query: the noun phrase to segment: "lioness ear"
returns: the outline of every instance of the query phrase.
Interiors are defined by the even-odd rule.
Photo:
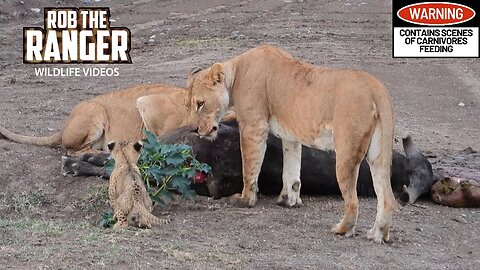
[[[188,89],[191,85],[192,84],[194,79],[197,75],[202,69],[199,67],[195,67],[190,70],[188,75],[187,77],[187,81],[186,88]]]
[[[108,146],[109,151],[112,151],[113,150],[115,145],[115,141],[110,141],[107,146]]]
[[[203,69],[199,67],[195,67],[193,68],[189,71],[189,75],[187,76],[191,77],[195,75]]]
[[[141,149],[143,145],[143,142],[141,141],[137,141],[139,142],[136,142],[133,146],[135,150],[135,151],[140,152]]]
[[[209,76],[214,85],[218,83],[223,83],[224,79],[225,79],[224,68],[223,64],[219,63],[216,63],[211,66]]]
[[[196,76],[202,69],[199,67],[195,67],[190,70],[190,71],[187,78],[187,82],[185,94],[184,99],[184,104],[187,111],[189,111],[191,98],[191,87],[193,83],[193,81]]]

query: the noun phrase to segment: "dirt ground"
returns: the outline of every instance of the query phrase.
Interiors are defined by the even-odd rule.
[[[391,243],[379,245],[366,240],[366,232],[374,221],[376,202],[374,198],[361,198],[357,237],[350,239],[334,235],[328,229],[340,219],[343,207],[341,197],[304,197],[305,207],[286,209],[275,205],[274,198],[262,197],[253,209],[240,209],[202,197],[195,203],[179,199],[164,208],[155,210],[157,215],[169,215],[174,223],[150,230],[129,230],[121,232],[101,229],[98,225],[99,215],[109,208],[105,203],[107,182],[98,178],[65,177],[60,174],[60,158],[65,150],[16,144],[0,139],[0,268],[9,269],[257,269],[477,269],[480,264],[480,209],[455,209],[436,205],[427,199],[399,210],[394,217]],[[297,57],[318,65],[366,70],[385,82],[393,97],[396,112],[397,134],[404,131],[410,132],[421,149],[438,157],[455,153],[469,146],[480,151],[480,64],[478,59],[392,59],[391,2],[381,0],[321,0],[246,0],[164,1],[144,0],[86,1],[90,6],[110,6],[114,26],[127,26],[132,32],[132,65],[119,65],[120,77],[35,77],[34,66],[22,64],[22,26],[43,26],[43,16],[30,9],[62,5],[69,1],[0,1],[0,124],[25,135],[46,135],[58,130],[75,104],[98,94],[136,84],[159,82],[184,86],[188,70],[195,66],[205,67],[238,54],[257,45],[266,43],[282,47]],[[479,158],[468,166],[475,170],[480,170]],[[453,159],[451,164],[461,166],[461,161]]]

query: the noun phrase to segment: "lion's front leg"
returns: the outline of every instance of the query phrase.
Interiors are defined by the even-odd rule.
[[[266,146],[266,141],[268,133],[268,126],[265,122],[264,124],[248,125],[240,128],[240,141],[242,158],[243,176],[244,187],[242,193],[233,195],[230,198],[230,203],[240,207],[250,207],[254,206],[257,200],[258,184],[258,178],[265,154]]]
[[[301,180],[300,182],[301,157],[302,145],[297,142],[291,142],[286,140],[282,140],[283,156],[283,175],[282,173],[283,186],[282,190],[276,202],[280,205],[287,207],[300,206],[302,203],[300,196]]]

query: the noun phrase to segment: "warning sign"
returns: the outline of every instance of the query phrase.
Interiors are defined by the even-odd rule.
[[[480,57],[479,43],[480,39],[479,35],[480,19],[479,9],[480,4],[476,1],[464,1],[456,0],[455,2],[435,1],[394,0],[392,13],[393,21],[393,57]]]

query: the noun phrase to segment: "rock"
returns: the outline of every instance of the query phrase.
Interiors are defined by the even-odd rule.
[[[30,10],[35,13],[40,13],[41,11],[41,9],[39,8],[31,8]]]
[[[466,105],[462,102],[461,102],[457,104],[459,105],[457,106],[463,107]]]
[[[452,220],[456,221],[456,222],[464,224],[468,223],[466,219],[464,217],[460,216],[458,217],[452,218]]]
[[[460,152],[460,153],[465,154],[474,154],[478,152],[474,150],[473,151],[472,147],[468,147],[466,148],[461,151]]]
[[[239,37],[239,31],[235,31],[231,32],[230,38],[235,39]]]

